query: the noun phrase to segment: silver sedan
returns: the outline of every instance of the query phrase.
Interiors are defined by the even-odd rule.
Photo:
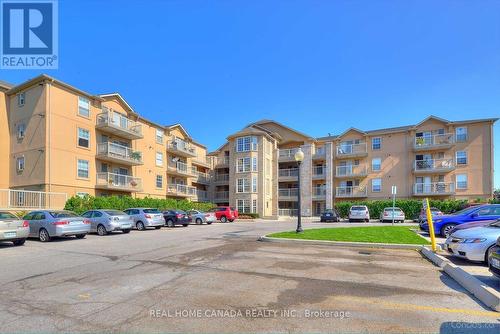
[[[37,238],[42,242],[50,241],[52,237],[70,236],[74,236],[79,239],[83,239],[90,231],[90,222],[86,219],[77,215],[71,211],[61,210],[43,210],[41,211],[33,211],[24,216],[23,219],[29,222],[30,231],[29,236]]]
[[[398,207],[386,207],[388,208],[384,208],[380,214],[380,222],[391,221],[394,219],[395,222],[404,222],[405,218],[405,215],[403,211]]]
[[[82,214],[82,217],[86,218],[90,221],[91,225],[91,232],[97,233],[98,235],[103,236],[108,234],[114,231],[121,231],[124,233],[129,233],[133,226],[133,221],[128,215],[121,211],[108,209],[101,210],[91,210],[86,212]]]
[[[12,242],[16,246],[20,246],[24,244],[26,239],[29,234],[29,225],[27,221],[22,220],[16,216],[11,213],[2,211],[0,214],[0,241],[8,241]]]
[[[209,225],[216,221],[216,217],[214,212],[204,212],[196,210],[188,210],[187,213],[191,219],[191,221],[192,221],[199,225],[205,223]]]
[[[488,262],[488,253],[490,249],[492,249],[500,235],[500,223],[498,221],[484,227],[477,227],[459,230],[451,234],[447,239],[445,243],[446,249],[448,252],[455,256],[473,261],[479,261]]]

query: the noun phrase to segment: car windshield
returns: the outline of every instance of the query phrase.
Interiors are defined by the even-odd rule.
[[[333,210],[331,209],[327,209],[329,210],[325,210],[325,213],[333,213]]]
[[[122,216],[127,215],[124,212],[116,210],[104,210],[105,213],[112,216]]]
[[[356,211],[365,211],[366,209],[365,207],[361,206],[353,206],[351,209],[351,210]]]
[[[78,217],[76,214],[70,211],[52,211],[48,213],[54,218],[65,218]]]
[[[144,209],[144,211],[143,209],[144,213],[154,213],[152,214],[158,213],[162,213],[157,209]]]
[[[6,212],[0,212],[0,219],[19,219],[14,215],[13,214]]]

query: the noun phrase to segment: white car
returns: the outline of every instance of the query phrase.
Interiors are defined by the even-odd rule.
[[[367,206],[361,205],[357,205],[355,206],[351,206],[348,217],[350,222],[358,220],[369,222],[370,218],[370,214]]]

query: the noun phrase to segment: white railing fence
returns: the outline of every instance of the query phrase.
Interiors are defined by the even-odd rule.
[[[0,189],[0,208],[5,209],[63,209],[68,197],[67,193],[48,192],[7,189]]]

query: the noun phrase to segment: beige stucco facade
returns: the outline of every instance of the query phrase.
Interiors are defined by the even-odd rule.
[[[215,162],[213,171],[215,183],[212,187],[215,203],[235,205],[242,212],[255,212],[264,217],[272,217],[296,214],[298,194],[298,168],[293,156],[299,148],[304,152],[304,159],[300,166],[300,177],[301,211],[304,216],[318,215],[324,209],[333,207],[336,201],[390,199],[392,186],[397,186],[397,198],[431,198],[486,199],[493,195],[493,124],[497,119],[450,121],[431,116],[415,125],[369,131],[352,128],[339,135],[319,138],[313,138],[274,121],[266,120],[253,123],[227,138],[227,142],[219,149],[210,153]],[[246,157],[257,157],[258,171],[237,172],[240,160]],[[245,147],[237,146],[245,141],[256,144]],[[258,177],[258,186],[253,188],[252,177]],[[250,182],[250,187],[238,187],[239,183]],[[227,197],[221,196],[226,191]]]

